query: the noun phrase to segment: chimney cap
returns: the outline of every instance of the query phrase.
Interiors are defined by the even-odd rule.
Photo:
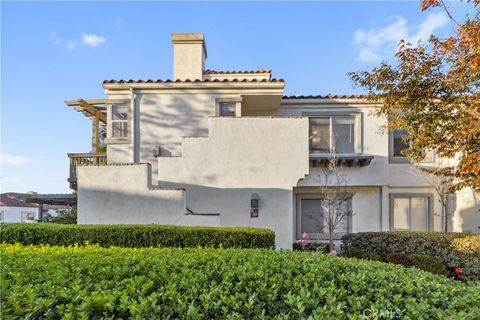
[[[171,33],[171,40],[173,44],[189,44],[189,43],[193,44],[195,43],[202,44],[203,49],[204,53],[206,59],[207,57],[207,53],[204,34],[200,32],[193,32],[189,33]]]

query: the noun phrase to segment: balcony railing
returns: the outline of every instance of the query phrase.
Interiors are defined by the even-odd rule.
[[[80,166],[107,165],[107,158],[105,153],[69,153],[68,156],[70,160],[70,175],[68,181],[70,184],[70,188],[77,191],[77,167]]]

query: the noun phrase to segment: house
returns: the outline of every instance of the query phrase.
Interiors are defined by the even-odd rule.
[[[39,194],[35,192],[20,193],[14,192],[1,193],[0,222],[33,222],[42,221],[51,217],[56,217],[61,210],[67,210],[71,208],[71,205],[76,205],[76,195],[64,194]]]
[[[65,102],[92,120],[92,153],[70,154],[70,186],[78,192],[78,223],[83,224],[152,224],[265,227],[275,230],[278,248],[289,248],[304,230],[317,239],[326,238],[326,229],[319,219],[322,215],[320,187],[324,168],[335,148],[335,162],[344,170],[352,196],[348,205],[354,215],[346,218],[336,231],[337,238],[347,232],[399,230],[441,230],[444,214],[435,191],[400,151],[406,147],[402,139],[403,132],[383,133],[378,130],[385,120],[372,115],[373,105],[360,96],[319,95],[315,96],[284,96],[284,80],[273,79],[271,70],[241,71],[215,71],[206,69],[207,49],[203,33],[173,33],[173,80],[105,80],[103,86],[107,99],[78,99]],[[450,229],[455,231],[478,232],[480,224],[478,195],[466,188],[449,199]],[[425,159],[425,165],[436,161],[433,154]],[[102,153],[100,147],[104,142],[107,153]],[[100,135],[107,130],[105,139]]]
[[[11,223],[33,223],[38,221],[39,217],[39,213],[38,206],[34,204],[27,203],[23,200],[19,199],[23,194],[15,193],[4,193],[0,195],[0,222]]]

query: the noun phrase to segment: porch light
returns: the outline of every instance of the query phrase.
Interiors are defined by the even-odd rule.
[[[254,192],[251,196],[251,208],[258,208],[259,206],[259,195],[255,193]]]
[[[160,147],[156,147],[152,150],[153,152],[153,157],[157,158],[158,157],[161,155],[161,149]]]

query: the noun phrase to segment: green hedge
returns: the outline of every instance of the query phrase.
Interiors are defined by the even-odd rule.
[[[198,227],[151,225],[67,225],[38,223],[40,224],[7,224],[1,225],[0,232],[1,241],[8,243],[34,244],[67,245],[91,243],[106,247],[112,246],[127,247],[199,247],[250,248],[275,248],[275,234],[272,230],[243,227]]]
[[[355,233],[346,235],[342,238],[343,244],[342,250],[345,252],[356,250],[364,250],[372,252],[380,256],[384,261],[389,254],[402,252],[408,254],[419,254],[432,256],[441,259],[449,270],[452,276],[454,267],[459,267],[463,270],[460,279],[465,280],[480,280],[480,235],[476,235],[461,233],[421,232],[368,232],[364,233]]]
[[[411,268],[404,268],[396,265],[303,252],[243,249],[105,248],[94,246],[61,247],[9,245],[2,244],[0,254],[2,263],[1,304],[1,319],[25,318],[36,319],[60,318],[67,319],[304,319],[384,319],[480,319],[480,308],[478,302],[479,282],[462,283]],[[380,316],[388,313],[391,317]]]

